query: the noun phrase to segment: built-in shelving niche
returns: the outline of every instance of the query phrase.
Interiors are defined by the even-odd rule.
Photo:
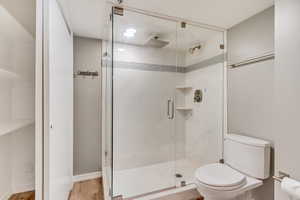
[[[178,85],[180,86],[176,86],[176,89],[185,93],[186,92],[187,92],[193,89],[193,88],[192,86],[182,85]],[[184,106],[177,106],[176,109],[177,111],[181,111],[186,112],[192,111],[192,107],[187,106],[183,105]]]
[[[12,133],[28,126],[34,124],[34,120],[14,120],[16,121],[4,122],[0,122],[0,136],[6,135]]]

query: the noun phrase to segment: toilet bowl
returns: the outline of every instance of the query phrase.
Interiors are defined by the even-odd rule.
[[[205,200],[228,200],[239,199],[239,197],[243,195],[247,192],[253,189],[262,185],[263,184],[262,180],[256,179],[241,173],[225,164],[215,163],[198,168],[195,174],[195,181],[197,188],[201,195],[205,197]],[[247,200],[244,197],[243,200]]]
[[[254,138],[242,136],[234,134],[230,134],[224,138],[224,158],[225,162],[224,164],[216,163],[205,165],[197,169],[195,173],[195,183],[200,194],[207,200],[252,200],[251,195],[253,189],[263,185],[263,179],[268,178],[270,173],[269,169],[270,167],[270,142],[265,141]]]

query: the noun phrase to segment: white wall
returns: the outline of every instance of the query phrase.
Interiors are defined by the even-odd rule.
[[[299,21],[300,15],[300,1],[296,0],[275,0],[275,50],[276,54],[275,65],[275,92],[274,97],[275,101],[273,117],[274,115],[274,129],[273,129],[275,137],[276,167],[275,166],[276,175],[280,170],[289,174],[296,180],[300,181],[300,170],[299,143],[300,139],[299,135],[300,125],[299,121],[300,115],[300,108],[299,104],[300,100],[300,78],[299,80],[300,68],[299,54],[300,48],[300,39],[299,35],[300,29],[300,25]],[[287,195],[283,194],[278,183],[277,182],[275,190],[275,200],[288,200]]]
[[[49,58],[48,79],[50,81],[45,83],[45,90],[49,99],[45,99],[45,103],[49,102],[49,105],[46,104],[45,109],[46,120],[49,114],[49,129],[46,133],[46,137],[45,154],[45,193],[45,199],[53,200],[51,199],[63,200],[67,199],[72,186],[73,168],[73,37],[72,33],[69,33],[65,22],[58,6],[56,0],[49,0],[49,50]]]
[[[12,154],[12,185],[13,193],[17,193],[26,191],[30,191],[34,190],[35,186],[34,187],[35,180],[34,182],[35,174],[35,152],[34,143],[35,139],[34,130],[34,124],[26,127],[20,130],[15,132],[12,136],[12,145],[13,149]]]
[[[11,162],[11,150],[10,152],[11,144],[11,139],[10,135],[5,135],[7,136],[1,136],[0,141],[0,161],[1,159],[0,166],[1,164],[0,171],[0,178],[1,176],[0,185],[0,199],[2,200],[6,200],[12,193],[12,181]]]

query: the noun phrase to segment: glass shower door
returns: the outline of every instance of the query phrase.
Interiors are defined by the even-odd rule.
[[[111,197],[113,181],[113,176],[112,172],[113,162],[112,163],[113,157],[112,140],[113,138],[112,131],[113,120],[112,122],[113,114],[112,116],[113,102],[113,79],[112,74],[113,76],[112,63],[113,53],[112,48],[113,50],[112,33],[112,24],[113,22],[112,13],[110,13],[110,17],[108,20],[108,25],[106,28],[107,41],[102,41],[102,52],[103,50],[102,59],[102,166],[103,176],[104,196],[106,200],[112,199]]]
[[[186,184],[190,184],[194,182],[194,176],[196,169],[206,164],[218,162],[222,157],[223,121],[223,90],[224,62],[223,31],[213,30],[182,22],[177,25],[178,47],[178,54],[184,57],[184,82],[181,86],[177,87],[176,94],[176,107],[177,105],[175,134],[176,146],[176,172],[178,175],[176,181],[176,186],[182,186]]]
[[[125,10],[117,10],[113,16],[113,196],[121,195],[125,198],[131,198],[175,187],[175,139],[174,135],[175,123],[175,87],[178,81],[177,50],[176,22],[170,21]]]

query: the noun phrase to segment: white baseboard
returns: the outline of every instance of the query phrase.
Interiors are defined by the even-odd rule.
[[[84,174],[73,176],[73,182],[77,182],[84,181],[88,180],[102,177],[102,172],[100,171],[96,172],[95,172]]]
[[[0,200],[8,200],[12,194],[11,192],[8,192],[4,194],[5,195],[0,196]]]
[[[31,191],[35,190],[35,185],[33,184],[29,184],[27,185],[23,185],[13,186],[12,190],[8,192],[7,192],[1,196],[0,195],[0,200],[7,200],[14,194],[25,192]]]
[[[13,194],[25,192],[32,191],[36,190],[35,189],[35,185],[33,184],[29,184],[27,185],[22,185],[14,186],[13,189]]]

